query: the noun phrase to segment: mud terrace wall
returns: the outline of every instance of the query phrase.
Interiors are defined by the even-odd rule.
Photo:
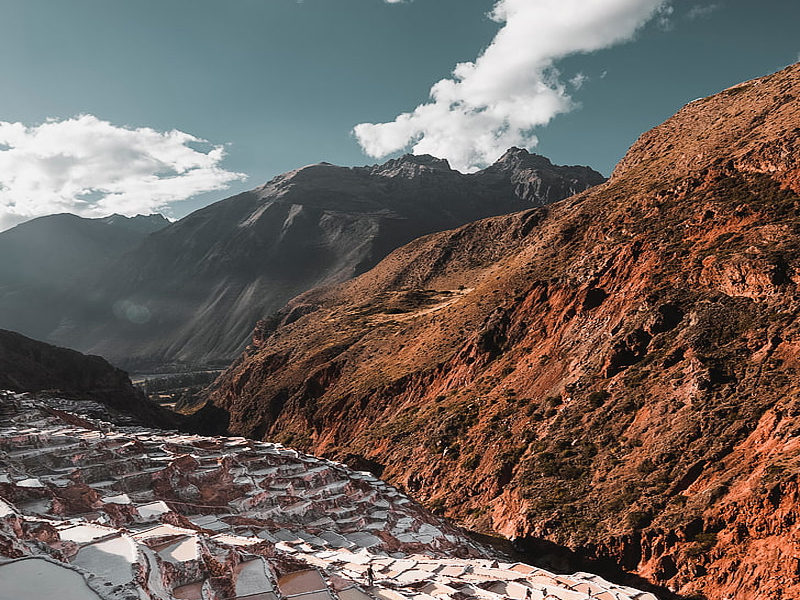
[[[504,562],[382,481],[364,472],[355,472],[341,464],[312,457],[278,445],[237,438],[213,438],[160,432],[99,420],[102,410],[97,404],[0,392],[0,598],[79,600],[226,600],[394,600],[539,599],[656,600],[654,595],[612,584],[592,574],[557,575],[525,564]]]

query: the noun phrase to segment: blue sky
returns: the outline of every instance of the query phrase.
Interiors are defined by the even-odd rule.
[[[796,0],[674,0],[416,0],[405,2],[366,0],[3,0],[0,18],[0,229],[40,214],[68,211],[89,216],[158,210],[177,218],[207,203],[259,185],[278,173],[321,160],[344,165],[372,164],[412,149],[446,155],[459,169],[476,168],[493,159],[505,143],[523,145],[562,164],[588,164],[607,175],[639,134],[664,120],[689,101],[798,61],[800,5]],[[438,100],[430,100],[431,87],[441,80]],[[456,80],[451,74],[458,63],[468,63]]]

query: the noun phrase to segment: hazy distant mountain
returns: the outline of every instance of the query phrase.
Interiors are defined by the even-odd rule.
[[[111,260],[136,246],[149,234],[170,224],[162,215],[143,215],[128,217],[118,215],[97,219],[89,219],[66,213],[37,218],[0,233],[0,327],[14,330],[39,339],[46,338],[58,324],[64,304],[62,296],[82,273],[95,271]]]
[[[89,269],[134,247],[147,235],[164,227],[170,223],[161,215],[140,215],[133,217],[117,215],[96,219],[83,218],[69,213],[64,213],[37,218],[21,224],[0,234],[0,287],[13,282],[25,283],[57,280],[61,282],[69,280],[82,270]]]
[[[347,168],[324,163],[307,166],[277,177],[263,186],[208,206],[155,233],[133,250],[84,279],[66,304],[67,310],[46,336],[58,344],[101,355],[128,367],[148,368],[170,362],[199,363],[229,362],[244,347],[257,320],[279,309],[291,298],[315,286],[339,283],[372,267],[393,249],[423,234],[452,228],[483,217],[516,211],[556,201],[605,180],[589,167],[561,167],[523,150],[512,149],[494,165],[476,174],[463,174],[451,169],[446,161],[427,156],[405,156],[377,166]]]

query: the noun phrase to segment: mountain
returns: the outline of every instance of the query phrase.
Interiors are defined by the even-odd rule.
[[[335,284],[368,270],[392,250],[421,235],[450,228],[484,217],[516,211],[552,202],[605,180],[600,174],[586,167],[562,167],[519,149],[511,149],[493,166],[472,175],[451,170],[447,162],[428,156],[405,156],[377,166],[349,168],[324,163],[307,166],[277,177],[263,186],[210,205],[149,236],[141,245],[80,280],[47,340],[102,356],[128,368],[151,368],[169,363],[227,364],[245,347],[256,321],[281,308],[287,300],[315,286]]]
[[[46,391],[59,394],[65,397],[75,397],[100,403],[113,411],[135,417],[138,421],[161,427],[176,427],[184,421],[172,413],[161,409],[147,400],[143,393],[135,388],[125,372],[111,365],[100,356],[87,356],[73,350],[57,347],[30,339],[15,332],[0,329],[0,389],[16,392],[39,392]]]
[[[800,597],[800,446],[798,442],[800,407],[800,161],[800,63],[689,104],[663,124],[640,136],[606,183],[558,203],[485,220],[413,241],[352,282],[303,294],[256,328],[252,344],[210,390],[209,400],[229,412],[231,433],[287,443],[316,453],[364,465],[434,509],[470,527],[500,533],[529,548],[559,547],[578,556],[606,560],[686,596],[735,599]]]
[[[147,235],[167,226],[169,222],[163,215],[159,214],[142,215],[140,214],[134,217],[129,217],[118,214],[113,214],[107,217],[97,219],[97,221],[125,230]]]
[[[37,218],[0,233],[0,327],[21,331],[30,336],[42,339],[58,326],[65,293],[83,273],[95,271],[110,260],[133,248],[149,234],[168,225],[168,221],[161,215],[139,215],[135,217],[113,216],[97,219],[89,219],[66,213]]]

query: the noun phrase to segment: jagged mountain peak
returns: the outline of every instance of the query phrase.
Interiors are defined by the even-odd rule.
[[[96,220],[108,225],[140,233],[147,234],[157,231],[169,225],[170,221],[161,214],[157,213],[149,214],[140,214],[130,217],[116,213]]]
[[[553,163],[548,158],[538,154],[530,152],[524,148],[510,147],[492,166],[499,168],[518,168],[523,167],[545,169],[554,167]]]
[[[389,160],[383,164],[373,167],[372,172],[377,175],[388,177],[394,177],[398,176],[410,178],[417,176],[422,173],[433,171],[446,172],[452,172],[454,171],[446,159],[438,158],[428,154],[423,154],[417,155],[408,153],[398,158]]]
[[[446,159],[440,159],[427,154],[423,155],[406,154],[398,158],[391,159],[381,164],[368,167],[343,167],[326,161],[306,165],[277,176],[255,190],[263,196],[282,195],[292,186],[305,185],[321,188],[337,188],[350,185],[354,182],[374,177],[394,177],[413,178],[424,172],[432,171],[447,172],[454,172]]]

